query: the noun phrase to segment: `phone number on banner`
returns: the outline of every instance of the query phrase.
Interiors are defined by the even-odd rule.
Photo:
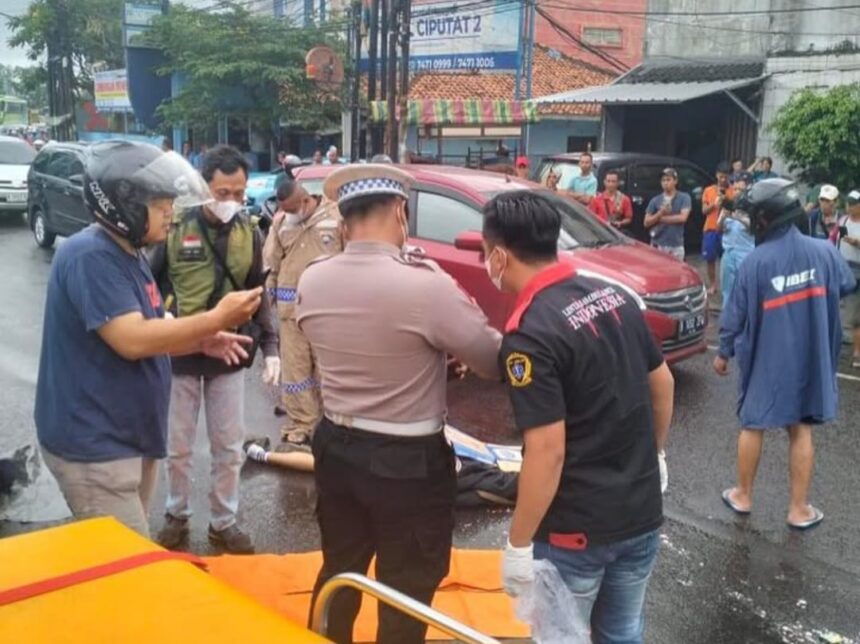
[[[414,58],[410,60],[410,67],[411,71],[438,71],[453,70],[476,69],[494,69],[497,67],[495,58],[491,56],[452,55],[447,57],[419,58]]]

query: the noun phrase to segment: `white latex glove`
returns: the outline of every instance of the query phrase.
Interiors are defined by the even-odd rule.
[[[503,586],[506,593],[513,598],[522,594],[534,581],[533,545],[522,547],[513,547],[509,540],[503,555],[502,570]]]
[[[665,451],[662,450],[658,452],[658,460],[660,475],[661,493],[665,494],[668,484],[668,472]]]
[[[276,386],[280,383],[281,369],[281,363],[280,358],[274,356],[265,358],[265,363],[262,380],[266,385]]]

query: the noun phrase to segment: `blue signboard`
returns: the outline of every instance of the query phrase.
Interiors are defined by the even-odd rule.
[[[411,71],[501,70],[506,71],[517,69],[519,65],[520,35],[520,17],[522,5],[505,0],[495,0],[482,3],[467,0],[458,4],[449,2],[414,3],[412,9],[409,65]],[[363,67],[367,67],[366,52],[361,62]]]

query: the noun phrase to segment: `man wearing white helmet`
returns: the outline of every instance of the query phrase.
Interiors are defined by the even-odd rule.
[[[85,162],[84,201],[97,223],[70,237],[55,253],[48,285],[35,407],[35,424],[44,459],[76,518],[109,515],[148,537],[147,509],[156,478],[156,462],[166,454],[168,405],[171,382],[169,355],[202,352],[229,364],[238,362],[247,354],[239,343],[250,339],[220,331],[238,326],[250,318],[261,303],[261,289],[231,293],[210,311],[181,319],[167,319],[157,286],[140,248],[167,238],[174,206],[190,206],[205,202],[209,193],[197,174],[180,155],[164,152],[149,144],[114,141],[91,145]]]

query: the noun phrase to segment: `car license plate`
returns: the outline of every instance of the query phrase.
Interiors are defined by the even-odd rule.
[[[3,197],[6,202],[11,203],[24,203],[27,199],[27,194],[24,192],[8,192],[4,193],[0,193],[0,197]]]
[[[705,328],[705,314],[698,314],[684,318],[679,321],[679,338],[683,339],[695,335],[700,332]]]

